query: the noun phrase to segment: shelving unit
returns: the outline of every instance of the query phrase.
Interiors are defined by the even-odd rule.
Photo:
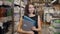
[[[19,23],[21,16],[25,15],[24,14],[25,2],[21,0],[17,1],[19,0],[14,0],[14,5],[15,3],[14,8],[14,34],[19,34],[16,32],[17,28],[17,27]]]
[[[50,22],[50,21],[52,18],[52,14],[54,14],[55,13],[53,7],[44,7],[44,22]]]
[[[51,22],[51,26],[48,28],[50,33],[51,34],[60,34],[60,18],[53,18]]]
[[[13,10],[12,12],[13,7],[12,9],[13,0],[0,0],[0,22],[1,26],[0,27],[4,27],[0,30],[4,31],[5,32],[0,32],[0,33],[7,34],[12,34],[12,27],[13,19],[12,21],[13,17],[12,19],[13,12],[12,14]],[[1,25],[1,23],[2,23],[2,24]],[[2,29],[3,29],[4,30],[2,30]]]

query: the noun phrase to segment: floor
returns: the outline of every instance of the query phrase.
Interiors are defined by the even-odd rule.
[[[49,33],[48,29],[49,25],[45,24],[43,25],[42,26],[42,32],[41,30],[42,33],[40,34],[49,34]],[[11,31],[7,33],[7,34],[11,34]],[[18,34],[16,33],[15,33],[13,34]]]
[[[42,26],[42,34],[49,34],[49,33],[48,29],[49,25],[45,24]]]

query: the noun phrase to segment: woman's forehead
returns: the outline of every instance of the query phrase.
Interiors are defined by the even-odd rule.
[[[30,4],[29,7],[34,7],[34,6]]]

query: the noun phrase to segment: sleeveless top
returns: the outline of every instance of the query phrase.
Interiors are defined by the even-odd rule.
[[[28,17],[37,22],[34,23],[36,28],[38,28],[38,22],[37,24],[38,20],[38,15],[36,15],[32,17],[26,16]],[[38,32],[34,31],[33,30],[34,34],[38,34]]]
[[[38,15],[36,15],[32,17],[26,16],[28,17],[37,22],[34,23],[36,28],[38,28],[38,22],[37,24],[38,19]]]

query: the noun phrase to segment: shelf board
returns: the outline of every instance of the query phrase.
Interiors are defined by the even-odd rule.
[[[12,20],[12,17],[10,16],[6,17],[2,17],[0,18],[0,22],[6,22]]]

